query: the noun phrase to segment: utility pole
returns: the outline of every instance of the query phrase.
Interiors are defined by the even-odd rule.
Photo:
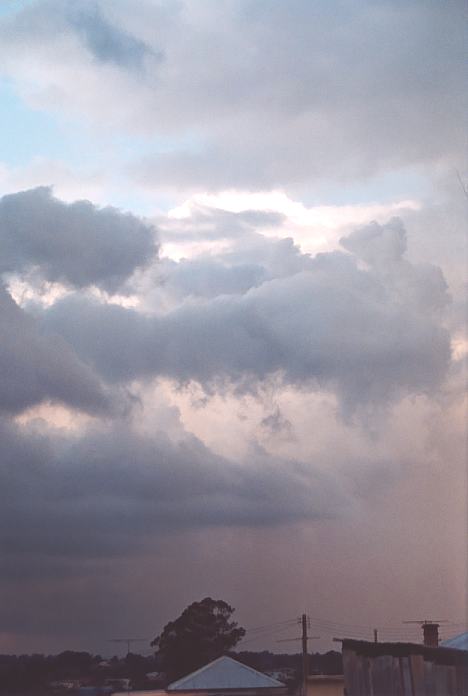
[[[378,641],[378,630],[379,629],[375,628],[373,629],[374,641],[376,644]]]
[[[307,687],[308,665],[308,641],[317,639],[321,636],[308,636],[307,632],[309,620],[306,614],[302,614],[301,618],[297,621],[302,625],[302,635],[300,638],[282,639],[276,642],[285,642],[301,640],[302,644],[302,696],[307,696]]]
[[[303,696],[307,696],[307,687],[308,665],[308,657],[307,650],[308,646],[307,644],[308,640],[307,629],[307,615],[303,613],[301,618],[302,626],[302,680]]]
[[[122,638],[118,638],[108,639],[108,642],[119,643],[127,643],[127,658],[129,657],[131,644],[134,642],[145,642],[149,640],[146,638],[141,638],[126,637]],[[130,692],[130,683],[127,679],[127,696],[129,696]]]

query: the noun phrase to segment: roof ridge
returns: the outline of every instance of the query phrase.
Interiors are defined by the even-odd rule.
[[[194,671],[188,674],[169,684],[167,688],[168,690],[173,687],[185,681],[190,677],[193,677],[201,673],[211,666],[217,662],[222,659],[223,656],[221,656],[201,667]]]
[[[271,686],[284,686],[283,683],[233,658],[228,655],[223,655],[183,677],[173,682],[167,686],[167,690],[170,691],[181,689],[186,681],[198,676],[217,663],[221,661],[228,661],[242,668],[258,677],[260,677],[270,683]]]
[[[259,671],[252,667],[232,658],[229,656],[224,656],[228,659],[229,659],[237,664],[241,665],[245,668],[253,673],[271,681],[275,682],[279,685],[283,686],[283,684],[274,678]]]

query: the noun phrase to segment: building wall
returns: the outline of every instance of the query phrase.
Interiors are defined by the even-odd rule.
[[[346,696],[468,696],[468,654],[443,648],[426,648],[416,645],[398,643],[392,644],[373,644],[355,641],[344,641],[343,646],[343,661]]]
[[[307,696],[343,696],[344,692],[344,677],[340,675],[335,677],[309,677],[307,684]]]

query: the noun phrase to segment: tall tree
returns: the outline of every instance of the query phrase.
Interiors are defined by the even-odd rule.
[[[156,647],[161,669],[167,674],[169,679],[173,680],[185,675],[222,655],[234,647],[245,634],[245,630],[230,618],[235,610],[225,602],[207,597],[199,602],[195,602],[188,606],[178,618],[165,626],[161,634],[152,641],[151,645]]]

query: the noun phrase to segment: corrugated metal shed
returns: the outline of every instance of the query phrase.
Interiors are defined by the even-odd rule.
[[[468,651],[468,632],[464,633],[444,641],[440,644],[444,647],[452,648],[460,650]]]
[[[232,689],[259,689],[284,688],[284,684],[279,681],[224,655],[194,672],[174,682],[167,687],[167,691],[219,690]]]
[[[445,647],[427,647],[421,644],[401,643],[376,643],[346,639],[342,643],[344,675],[347,696],[468,696],[468,654],[461,650]]]

